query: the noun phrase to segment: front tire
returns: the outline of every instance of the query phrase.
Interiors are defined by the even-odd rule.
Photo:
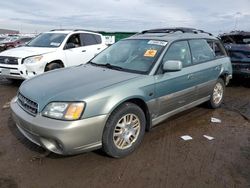
[[[219,78],[213,88],[213,89],[210,100],[208,102],[208,106],[211,108],[215,109],[220,107],[223,101],[225,92],[225,85],[224,81],[220,78]]]
[[[109,118],[104,129],[103,137],[102,139],[103,149],[106,154],[112,157],[117,158],[125,157],[134,151],[140,144],[142,140],[145,133],[145,129],[146,121],[145,115],[142,109],[138,106],[132,103],[124,103],[113,112]]]
[[[63,66],[59,63],[52,63],[48,64],[45,68],[45,72],[50,71],[56,69],[62,68]]]

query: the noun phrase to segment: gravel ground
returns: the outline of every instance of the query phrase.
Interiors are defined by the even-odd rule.
[[[234,84],[226,88],[226,94],[225,101],[221,108],[216,110],[207,109],[205,105],[201,105],[169,119],[146,134],[140,147],[128,157],[121,159],[113,159],[106,156],[100,151],[96,151],[73,156],[69,156],[65,157],[50,153],[35,145],[22,136],[17,129],[11,117],[8,103],[18,90],[20,83],[12,83],[4,80],[0,80],[0,187],[8,188],[23,187],[101,187],[165,187],[177,188],[181,187],[200,188],[212,187],[210,188],[250,187],[250,88],[244,85]],[[185,141],[179,137],[184,135],[189,135],[193,137],[193,140]],[[223,121],[217,124],[210,122],[211,117],[219,118]],[[207,140],[203,135],[213,136],[215,140]]]

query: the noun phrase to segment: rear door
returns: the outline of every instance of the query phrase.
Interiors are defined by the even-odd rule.
[[[162,60],[162,63],[169,60],[176,60],[181,61],[183,65],[183,69],[180,71],[172,72],[160,73],[155,76],[155,91],[158,103],[159,103],[159,111],[158,115],[160,116],[167,113],[177,109],[181,107],[194,101],[196,97],[195,94],[195,89],[197,80],[194,79],[193,75],[193,71],[190,51],[189,46],[187,41],[177,41],[172,44],[168,49]]]
[[[189,40],[189,43],[192,55],[193,69],[193,76],[196,81],[197,88],[196,89],[197,96],[197,100],[203,98],[208,97],[211,93],[215,83],[219,76],[222,67],[221,65],[221,61],[220,59],[224,56],[223,52],[219,52],[218,50],[219,46],[216,47],[216,41],[203,39],[192,39],[194,40]]]
[[[81,33],[80,35],[83,48],[84,58],[85,63],[86,63],[101,51],[103,50],[102,43],[102,41],[101,36],[90,33]]]

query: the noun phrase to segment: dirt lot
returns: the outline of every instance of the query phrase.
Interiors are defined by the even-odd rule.
[[[142,145],[131,155],[123,159],[113,159],[106,156],[100,151],[97,151],[69,157],[64,157],[49,153],[31,143],[19,133],[12,120],[7,102],[16,94],[19,84],[14,84],[0,79],[0,187],[32,187],[36,188],[43,187],[169,187],[173,188],[178,187],[204,188],[209,187],[215,188],[220,187],[230,188],[231,187],[250,187],[250,88],[238,84],[228,87],[224,104],[220,109],[215,110],[207,109],[204,105],[194,108],[163,123],[145,135]],[[217,124],[209,122],[211,117],[215,117],[221,119],[223,123]],[[186,142],[179,138],[183,135],[190,135],[194,139]],[[207,135],[214,137],[216,139],[210,141],[202,136]]]

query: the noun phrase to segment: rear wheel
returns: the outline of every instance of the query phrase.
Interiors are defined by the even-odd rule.
[[[141,108],[136,105],[132,103],[125,103],[116,109],[111,115],[107,122],[104,130],[102,142],[103,144],[103,149],[108,155],[116,158],[120,158],[126,156],[132,152],[138,147],[142,140],[145,132],[145,127],[146,121],[144,113]]]
[[[62,68],[63,66],[59,63],[54,62],[56,63],[51,63],[46,66],[45,68],[45,72],[50,71],[56,69]]]
[[[211,96],[210,100],[208,102],[208,106],[211,108],[216,109],[214,108],[219,108],[221,105],[223,101],[224,97],[225,89],[225,85],[224,81],[220,78],[219,78],[214,86]]]

